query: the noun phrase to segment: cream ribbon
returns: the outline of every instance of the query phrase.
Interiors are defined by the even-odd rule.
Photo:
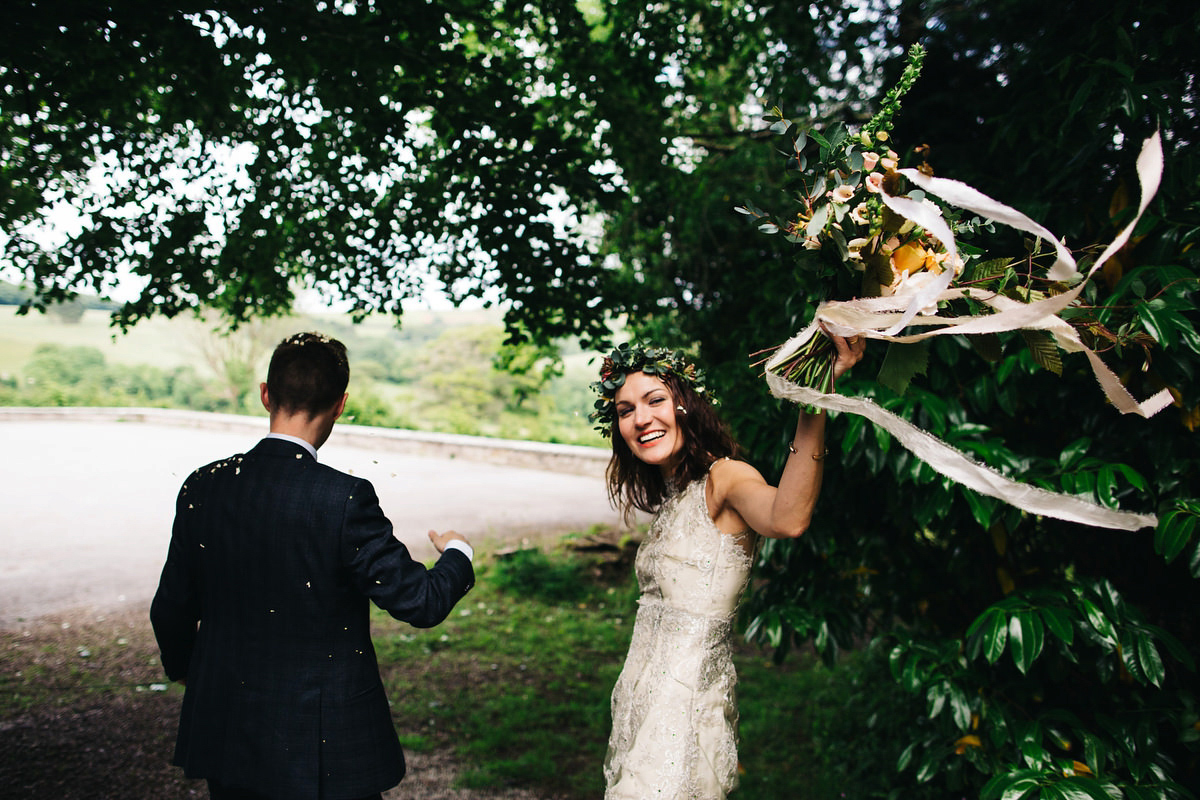
[[[1054,245],[1057,259],[1046,275],[1049,279],[1078,285],[1061,294],[1026,303],[978,289],[950,286],[955,274],[948,268],[934,281],[910,294],[821,303],[811,325],[784,344],[766,365],[768,385],[775,396],[795,402],[863,416],[891,433],[904,447],[940,473],[969,488],[1035,514],[1109,528],[1133,530],[1157,525],[1156,516],[1115,511],[1074,496],[1053,493],[1011,480],[866,399],[823,393],[791,383],[772,371],[820,331],[821,322],[832,334],[907,343],[947,334],[978,334],[1025,329],[1047,330],[1064,351],[1085,353],[1103,391],[1120,413],[1150,417],[1173,402],[1169,391],[1164,389],[1143,402],[1137,402],[1098,355],[1084,345],[1073,328],[1057,315],[1077,299],[1089,278],[1128,241],[1159,186],[1163,165],[1161,141],[1157,132],[1145,142],[1136,163],[1142,194],[1137,214],[1110,243],[1085,276],[1080,275],[1072,255],[1047,229],[1015,210],[958,181],[930,177],[911,169],[900,170],[912,183],[950,204],[1036,236]],[[958,254],[952,233],[936,205],[884,194],[883,199],[889,208],[932,233],[954,257]],[[967,297],[980,301],[995,311],[991,314],[960,318],[920,313],[938,302]],[[919,334],[898,335],[909,325],[934,328]]]

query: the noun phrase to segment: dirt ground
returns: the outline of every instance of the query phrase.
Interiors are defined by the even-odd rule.
[[[165,554],[178,484],[193,467],[254,444],[258,435],[135,424],[69,422],[1,422],[6,457],[0,464],[0,484],[6,488],[5,525],[0,540],[0,791],[0,800],[167,800],[208,797],[204,783],[186,780],[170,762],[182,692],[165,684],[148,619],[148,607]],[[547,531],[576,531],[615,519],[600,478],[340,446],[333,440],[321,451],[323,461],[372,481],[400,537],[420,560],[433,555],[424,532],[430,527],[458,529],[484,552],[547,535]],[[409,774],[387,800],[552,800],[514,791],[457,791],[452,785],[461,768],[449,751],[407,752]]]
[[[165,684],[145,606],[101,614],[87,609],[49,615],[0,633],[0,692],[17,699],[18,710],[0,719],[0,798],[19,800],[171,800],[209,797],[204,782],[185,779],[180,769],[169,764],[182,692]],[[461,768],[448,749],[425,753],[407,751],[408,774],[399,786],[383,795],[388,800],[553,800],[519,790],[484,791],[455,789],[453,784]]]

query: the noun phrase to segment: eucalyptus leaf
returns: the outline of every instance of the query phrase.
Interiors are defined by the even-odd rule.
[[[806,235],[813,237],[817,236],[824,227],[829,218],[830,210],[829,204],[824,204],[816,208],[812,217],[806,225]]]

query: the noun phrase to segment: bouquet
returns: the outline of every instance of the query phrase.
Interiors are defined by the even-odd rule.
[[[791,219],[781,220],[748,203],[735,210],[756,220],[764,233],[778,233],[850,275],[860,297],[910,298],[934,285],[943,286],[960,281],[968,263],[975,262],[973,285],[1004,282],[1010,290],[1022,290],[1009,258],[979,262],[981,250],[961,241],[981,230],[994,231],[993,222],[975,217],[962,220],[919,188],[912,189],[899,167],[899,156],[891,145],[891,125],[903,97],[919,77],[925,51],[918,45],[910,49],[907,64],[898,83],[887,93],[880,110],[855,134],[839,123],[823,134],[815,130],[800,131],[775,108],[765,119],[775,133],[792,137],[787,169],[801,173],[796,199],[801,208]],[[787,380],[829,392],[835,351],[827,337],[811,336],[794,353],[771,368]],[[924,348],[891,351],[879,380],[902,394],[911,376],[923,367]],[[913,219],[893,209],[885,198],[904,201],[943,221],[958,240],[958,249]],[[1056,350],[1042,346],[1035,349],[1035,360],[1049,368],[1056,368]],[[933,170],[925,160],[929,149],[923,145],[914,149],[920,175],[933,176]],[[926,316],[938,313],[936,303],[927,303],[919,310]],[[845,285],[845,274],[835,282]]]
[[[879,112],[856,133],[839,123],[824,132],[800,130],[776,110],[766,118],[774,132],[792,138],[787,167],[800,174],[797,212],[781,220],[748,203],[735,209],[756,221],[763,233],[781,234],[832,265],[836,285],[853,285],[857,296],[821,302],[810,325],[765,359],[767,380],[774,394],[805,406],[861,414],[893,434],[905,447],[942,474],[980,492],[1035,513],[1126,530],[1155,524],[1155,517],[1105,509],[1076,497],[1067,497],[1011,481],[865,399],[830,394],[834,347],[821,330],[841,336],[861,336],[891,342],[879,380],[902,393],[913,375],[923,370],[929,337],[962,334],[983,338],[1006,331],[1021,330],[1037,364],[1060,373],[1060,351],[1085,353],[1104,392],[1120,412],[1151,416],[1173,400],[1166,389],[1140,404],[1084,342],[1077,327],[1058,315],[1075,304],[1088,279],[1128,240],[1155,192],[1162,172],[1162,153],[1157,134],[1146,141],[1137,163],[1142,192],[1137,214],[1082,275],[1072,253],[1045,227],[963,183],[933,176],[920,147],[914,151],[921,165],[903,169],[891,144],[891,122],[902,97],[919,77],[924,51],[915,45],[900,81],[886,96]],[[971,239],[993,231],[1000,224],[1034,236],[1031,254],[1019,258],[1031,266],[1018,274],[1013,258],[989,258]]]

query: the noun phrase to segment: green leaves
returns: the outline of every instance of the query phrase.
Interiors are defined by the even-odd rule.
[[[888,345],[886,357],[878,375],[879,382],[901,395],[905,393],[911,380],[918,375],[925,373],[928,364],[929,340],[908,344],[892,343]]]
[[[1158,648],[1158,641],[1166,644],[1184,666],[1190,668],[1192,660],[1173,638],[1160,628],[1148,625],[1126,605],[1109,583],[1075,585],[1069,593],[1042,591],[1008,598],[989,607],[972,623],[967,632],[968,653],[981,654],[989,664],[997,663],[1007,648],[1014,665],[1022,675],[1029,673],[1047,645],[1047,632],[1057,654],[1076,660],[1072,650],[1078,634],[1122,664],[1136,680],[1161,687],[1167,671]]]
[[[1139,784],[1161,774],[1146,768],[1156,751],[1155,736],[1138,714],[1120,717],[1105,709],[1081,708],[1079,714],[1057,707],[1059,698],[1040,692],[1046,677],[1070,663],[1078,681],[1091,668],[1111,683],[1126,681],[1162,689],[1171,669],[1193,669],[1191,657],[1170,634],[1144,621],[1111,584],[1100,580],[1068,584],[1056,591],[1042,589],[1005,598],[986,609],[969,627],[964,651],[968,661],[933,660],[932,655],[944,651],[906,637],[893,653],[892,670],[903,687],[923,691],[934,718],[957,697],[969,697],[977,686],[980,700],[972,702],[970,715],[955,715],[942,740],[957,740],[956,752],[978,762],[990,777],[981,790],[980,798],[1098,798],[1141,797],[1147,786],[1128,792],[1114,780],[1113,773],[1132,774]],[[1183,700],[1171,723],[1180,732],[1191,729],[1199,718],[1191,709],[1192,701]],[[995,668],[1007,649],[1019,680],[1003,679],[1003,670],[980,668],[979,656]],[[1158,781],[1155,797],[1174,796],[1169,782]],[[905,750],[904,765],[921,759],[921,748]],[[1164,661],[1162,647],[1171,652],[1174,666]],[[1055,663],[1041,668],[1047,656]]]
[[[1044,331],[1022,330],[1021,333],[1029,349],[1035,363],[1056,375],[1062,376],[1062,362],[1059,350],[1052,336]]]
[[[1167,563],[1172,562],[1192,544],[1193,535],[1200,519],[1200,500],[1179,500],[1177,506],[1161,516],[1154,534],[1154,551],[1162,555]],[[1200,577],[1200,546],[1194,549],[1191,561],[1191,569],[1193,576]]]
[[[1039,784],[1039,771],[1026,769],[1001,774],[993,778],[984,785],[981,795],[981,800],[1024,800]]]
[[[1022,673],[1027,673],[1030,667],[1041,653],[1044,643],[1044,627],[1039,617],[1030,611],[1019,611],[1009,619],[1009,647],[1015,664]]]

